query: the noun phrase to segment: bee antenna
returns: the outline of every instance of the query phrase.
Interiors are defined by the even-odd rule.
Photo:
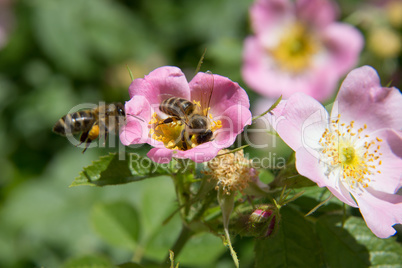
[[[141,118],[140,118],[137,116],[130,114],[126,114],[129,115],[135,118],[144,122],[146,122]]]
[[[210,89],[211,91],[208,98],[207,109],[208,109],[206,115],[207,118],[209,114],[209,109],[212,96],[214,87],[214,77],[212,72],[208,70],[206,73],[207,74],[211,75],[212,79],[211,77],[212,81],[212,84]]]

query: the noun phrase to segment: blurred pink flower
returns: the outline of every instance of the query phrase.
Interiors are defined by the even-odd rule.
[[[0,49],[4,47],[7,43],[9,35],[13,27],[14,21],[14,14],[12,8],[12,4],[13,4],[11,0],[0,0]]]
[[[299,173],[315,182],[321,187],[326,187],[341,201],[353,207],[358,207],[368,226],[377,237],[385,238],[396,233],[392,226],[402,222],[402,195],[395,194],[402,185],[402,105],[402,96],[398,89],[381,87],[378,75],[374,69],[368,66],[364,66],[350,72],[342,84],[329,119],[327,112],[321,104],[312,98],[302,93],[296,93],[287,100],[282,102],[273,110],[273,114],[270,118],[273,126],[281,137],[296,153],[296,167]]]
[[[321,101],[327,99],[333,94],[339,78],[345,74],[356,64],[364,42],[361,33],[350,25],[336,22],[337,12],[336,6],[327,0],[298,0],[294,3],[289,0],[257,0],[250,10],[251,24],[255,35],[249,37],[245,40],[243,56],[244,62],[242,69],[243,80],[254,90],[267,97],[277,97],[281,95],[285,98],[296,92],[303,92]]]
[[[209,161],[217,155],[218,151],[233,144],[238,134],[242,132],[244,127],[251,122],[251,113],[249,109],[249,100],[245,91],[236,83],[225,77],[213,74],[199,72],[189,83],[180,68],[166,66],[156,69],[142,79],[135,79],[129,87],[130,101],[126,102],[127,124],[121,129],[120,140],[125,145],[147,143],[155,147],[146,155],[154,161],[160,163],[168,163],[172,157],[179,158],[188,158],[196,162],[202,162]],[[186,128],[184,122],[177,121],[167,124],[159,124],[169,116],[158,109],[161,102],[171,97],[178,97],[191,101],[199,106],[200,111],[208,111],[213,137],[211,141],[194,145],[186,150],[182,146],[181,132]],[[212,88],[213,88],[208,108],[209,93]]]

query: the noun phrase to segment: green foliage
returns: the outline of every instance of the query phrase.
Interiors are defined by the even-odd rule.
[[[339,225],[342,221],[342,216],[323,216],[316,222],[316,230],[322,249],[326,265],[332,267],[365,267],[370,266],[368,250],[361,244],[359,244],[353,236]]]
[[[99,160],[93,162],[93,164],[85,168],[70,186],[88,185],[93,186],[99,186],[123,184],[130,182],[139,181],[148,178],[171,174],[170,169],[173,164],[165,165],[159,165],[152,161],[148,158],[140,156],[137,154],[130,154],[126,153],[122,155],[115,153],[110,153],[109,155],[101,157]]]
[[[134,249],[137,242],[140,229],[139,217],[137,212],[130,204],[122,202],[116,202],[118,203],[102,204],[98,204],[93,207],[91,215],[91,221],[96,232],[105,240],[112,244],[130,249]]]
[[[307,178],[300,175],[298,173],[295,166],[296,161],[294,153],[292,153],[288,160],[286,164],[286,168],[281,169],[275,179],[270,185],[272,187],[284,187],[284,186],[288,188],[300,188],[304,187],[315,186],[316,184]]]
[[[402,248],[401,243],[396,241],[396,237],[392,237],[387,239],[381,239],[376,237],[369,229],[366,225],[363,219],[356,217],[350,217],[345,223],[344,228],[355,238],[358,243],[366,248],[370,255],[370,263],[372,267],[398,267],[402,262]]]
[[[219,238],[208,233],[204,232],[193,236],[186,245],[185,247],[178,257],[176,257],[182,264],[194,266],[205,267],[211,266],[227,249],[222,246],[222,240]]]
[[[86,256],[77,258],[70,260],[63,265],[63,268],[109,268],[116,267],[108,260],[102,257],[98,256]]]
[[[31,2],[33,13],[34,29],[38,37],[39,42],[45,53],[59,66],[61,70],[65,71],[76,77],[87,77],[93,74],[97,70],[99,61],[110,62],[114,62],[136,55],[132,52],[141,53],[147,48],[143,43],[146,38],[144,26],[140,20],[118,4],[103,0],[90,0],[86,1],[68,0],[53,1],[45,0]]]
[[[314,235],[314,229],[312,224],[308,221],[296,210],[289,208],[285,208],[281,210],[282,219],[280,223],[279,229],[274,237],[262,240],[258,240],[255,245],[256,263],[256,267],[262,267],[266,266],[273,267],[319,267],[321,262],[318,242]]]
[[[285,208],[281,210],[282,219],[278,233],[272,237],[262,240],[257,241],[255,245],[256,259],[256,267],[355,267],[398,266],[401,262],[401,258],[402,246],[394,240],[396,238],[383,239],[377,238],[367,227],[365,223],[361,218],[349,216],[343,229],[341,215],[325,215],[318,218],[305,217],[298,211],[292,208]]]
[[[78,104],[129,100],[128,87],[133,78],[142,77],[150,71],[163,65],[179,66],[191,77],[203,52],[207,48],[201,69],[229,77],[248,91],[252,107],[260,96],[250,91],[242,81],[241,72],[243,41],[249,35],[248,8],[254,0],[233,2],[229,0],[184,1],[164,0],[119,1],[100,0],[23,0],[10,2],[12,20],[8,39],[0,40],[0,169],[0,267],[158,267],[167,260],[169,249],[182,243],[182,249],[175,252],[175,263],[180,263],[180,267],[234,267],[229,251],[222,243],[222,213],[216,200],[215,181],[206,181],[202,167],[197,166],[197,173],[180,174],[180,163],[173,162],[169,165],[156,165],[142,153],[109,153],[113,148],[91,148],[84,154],[65,139],[51,133],[52,125],[61,117]],[[270,184],[272,191],[269,195],[262,191],[259,201],[269,203],[280,200],[282,187],[286,186],[288,198],[303,194],[281,209],[281,221],[277,234],[265,240],[245,238],[230,234],[241,267],[382,267],[387,266],[398,267],[402,262],[402,250],[399,237],[379,239],[372,234],[360,216],[352,216],[350,208],[344,211],[342,202],[334,197],[308,217],[302,217],[329,196],[328,190],[316,187],[312,182],[298,175],[291,158],[286,169],[261,170],[260,177],[265,184]],[[394,86],[401,88],[397,71],[400,67],[401,58],[377,59],[366,49],[359,65],[370,64],[378,70],[383,82],[393,81]],[[361,0],[347,1],[341,0],[341,17],[354,22],[367,36],[369,21],[359,21],[359,12],[364,13]],[[241,199],[237,195],[229,222],[259,205],[256,198]],[[276,137],[276,148],[258,150],[247,148],[251,155],[265,156],[272,151],[287,159],[290,150]],[[7,4],[1,10],[0,30],[3,34],[3,19],[7,20]],[[186,241],[179,240],[184,225],[191,229]],[[110,186],[114,187],[67,187],[70,186]],[[129,66],[132,77],[124,67]]]

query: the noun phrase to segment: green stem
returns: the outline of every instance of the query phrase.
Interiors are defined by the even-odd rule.
[[[266,111],[260,115],[256,116],[252,118],[252,122],[253,122],[260,118],[264,116],[268,113],[270,112],[278,105],[282,98],[282,96],[280,96],[274,104]]]
[[[195,71],[194,76],[200,71],[202,63],[203,63],[204,58],[207,51],[207,48],[205,48],[203,53],[199,61]]]
[[[136,249],[134,253],[132,258],[132,262],[136,263],[140,263],[142,258],[145,251],[144,247],[140,244],[139,244]]]
[[[183,225],[180,234],[175,243],[171,249],[172,250],[176,258],[178,256],[181,251],[184,247],[188,240],[191,238],[194,233],[192,230],[187,227],[188,226]],[[169,267],[170,265],[170,254],[167,254],[167,255],[162,265],[160,266],[165,267]]]
[[[185,174],[178,173],[173,176],[174,183],[176,188],[176,193],[180,210],[181,217],[183,221],[187,222],[187,217],[189,209],[188,200],[189,195],[186,189],[184,179],[185,181]]]

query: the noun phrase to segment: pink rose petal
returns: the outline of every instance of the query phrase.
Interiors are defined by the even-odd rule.
[[[351,71],[345,79],[338,94],[337,99],[339,103],[339,110],[334,112],[342,114],[340,118],[349,123],[352,120],[359,122],[366,123],[368,130],[373,131],[377,129],[386,127],[398,129],[402,129],[402,96],[398,89],[381,87],[379,78],[377,73],[371,66],[364,66]],[[334,113],[332,116],[336,116]]]
[[[179,68],[175,67],[168,66],[166,67],[161,67],[156,69],[142,79],[140,78],[134,80],[131,84],[129,88],[129,92],[131,99],[135,96],[144,96],[152,106],[154,104],[159,104],[162,100],[166,99],[172,96],[177,97],[188,99],[190,98],[190,90],[185,76]]]

